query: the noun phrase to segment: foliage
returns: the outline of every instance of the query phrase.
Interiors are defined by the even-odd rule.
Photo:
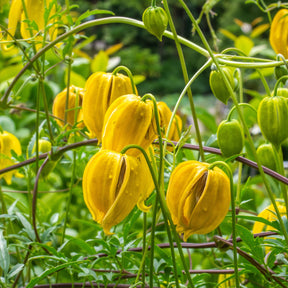
[[[0,1],[0,205],[0,287],[15,287],[197,287],[287,287],[287,268],[288,226],[287,165],[288,145],[286,124],[288,120],[287,60],[278,52],[284,47],[269,43],[269,27],[278,10],[286,7],[286,3],[254,0],[244,1],[154,1],[117,0],[101,1],[39,1],[34,8],[31,0]],[[147,18],[146,28],[141,20],[143,12],[151,5],[161,7],[162,18],[156,18],[157,27]],[[233,124],[221,136],[219,132],[220,122]],[[271,32],[276,33],[287,29],[275,23]],[[263,102],[279,102],[262,112]],[[95,132],[95,123],[101,127]],[[156,37],[149,33],[156,30]],[[218,202],[225,195],[225,201]]]

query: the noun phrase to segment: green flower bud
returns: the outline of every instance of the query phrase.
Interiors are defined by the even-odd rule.
[[[150,6],[144,12],[142,16],[142,20],[148,32],[149,32],[155,36],[161,41],[162,41],[162,36],[167,27],[168,23],[168,18],[166,13],[164,9],[160,7],[156,7]]]
[[[276,163],[273,150],[272,144],[268,143],[270,144],[263,144],[258,147],[256,152],[259,160],[261,164],[262,165],[270,169],[275,171],[276,169]]]
[[[211,90],[215,97],[225,104],[227,104],[227,102],[230,96],[228,89],[220,72],[221,71],[213,70],[210,74],[209,82]],[[222,67],[222,69],[230,84],[233,90],[234,90],[235,86],[234,76],[233,78],[234,69],[230,67]]]
[[[221,150],[222,154],[226,157],[228,157],[241,153],[242,150],[244,145],[244,136],[241,125],[240,124],[238,120],[234,119],[230,121],[226,120],[222,121],[218,127],[217,133],[217,137],[218,145]]]
[[[274,96],[272,97],[265,97],[260,103],[258,107],[257,115],[258,119],[258,124],[264,137],[270,142],[278,147],[288,136],[288,131],[287,127],[288,119],[288,105],[287,98],[280,96]]]

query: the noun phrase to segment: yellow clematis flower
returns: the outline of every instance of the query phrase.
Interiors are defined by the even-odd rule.
[[[85,169],[83,177],[83,192],[84,200],[95,221],[101,224],[106,234],[110,234],[111,227],[121,222],[132,210],[137,203],[139,208],[145,212],[150,208],[143,203],[154,189],[154,185],[152,179],[148,166],[142,157],[134,157],[107,150],[101,150],[93,156],[88,163]]]
[[[280,9],[276,14],[273,19],[270,30],[270,34],[269,39],[271,45],[274,51],[278,54],[282,54],[287,60],[288,56],[288,31],[287,27],[288,23],[288,9]]]
[[[85,124],[89,131],[88,137],[92,138],[96,138],[101,142],[104,117],[107,110],[114,100],[125,94],[129,94],[133,93],[133,90],[130,78],[120,73],[113,75],[112,73],[96,72],[89,77],[85,85],[85,96],[83,102],[83,106],[84,120]]]
[[[161,102],[157,102],[158,112],[159,110],[160,122],[160,126],[163,130],[163,135],[161,136],[165,136],[172,114],[171,110],[170,109],[165,102],[159,101]],[[174,141],[178,141],[180,138],[182,127],[182,119],[176,114],[174,119],[173,120],[170,131],[169,130],[168,140]]]
[[[73,85],[71,85],[69,89],[69,97],[67,113],[67,122],[73,126],[75,123],[75,119],[78,124],[77,123],[77,127],[82,128],[85,126],[83,122],[83,112],[81,108],[82,103],[84,95],[84,90]],[[63,91],[58,94],[57,95],[54,100],[52,110],[53,115],[59,118],[64,120],[65,116],[65,112],[67,92],[67,88],[66,87]],[[64,126],[64,122],[59,120],[56,120],[59,125],[60,126]],[[77,116],[74,114],[77,113]],[[77,104],[77,100],[78,98],[78,102]]]
[[[184,241],[186,241],[191,234],[205,234],[214,230],[224,219],[228,211],[230,203],[230,181],[228,177],[220,168],[216,167],[209,169],[209,164],[196,161],[186,161],[177,166],[173,171],[170,178],[166,198],[167,204],[178,233],[184,233]]]
[[[260,217],[272,222],[277,220],[277,215],[276,217],[274,206],[271,204],[260,212],[258,215],[258,217]],[[253,227],[252,232],[253,234],[260,233],[266,231],[272,231],[276,229],[271,226],[268,226],[265,224],[261,222],[255,222]],[[282,216],[286,215],[286,207],[282,205],[278,202],[276,202],[276,204],[281,215]],[[270,247],[266,246],[265,249],[266,253],[268,253],[271,249]],[[273,239],[273,237],[268,237],[271,239]]]
[[[21,145],[17,137],[10,133],[6,131],[1,132],[3,133],[0,132],[0,169],[3,169],[7,167],[11,166],[15,163],[14,162],[11,158],[12,158],[11,150],[15,150],[14,151],[17,155],[21,155],[22,152]],[[13,170],[0,175],[0,178],[4,178],[4,179],[9,186],[11,183],[12,176],[14,175],[17,177],[23,177],[23,175],[19,173],[15,170]]]
[[[145,151],[150,146],[157,136],[156,132],[153,101],[147,100],[143,101],[140,97],[133,94],[122,96],[115,100],[108,109],[104,119],[102,143],[102,148],[118,152],[120,152],[126,146],[131,144],[140,145]],[[136,156],[142,153],[137,149],[129,149],[127,152],[128,155]]]
[[[17,28],[18,23],[21,23],[21,27],[20,31],[23,38],[28,39],[34,36],[38,33],[44,31],[45,27],[45,17],[44,19],[45,10],[48,9],[53,0],[25,0],[25,4],[27,15],[24,10],[22,3],[22,0],[12,0],[8,18],[8,30],[10,34],[14,36]],[[56,28],[52,26],[49,30],[50,40],[57,38]],[[28,24],[26,20],[35,21],[38,27],[38,31],[33,30]],[[50,18],[55,12],[55,7],[53,6],[50,12]],[[38,41],[42,42],[42,36],[40,35],[35,38]],[[56,20],[51,20],[46,24],[51,24]],[[8,34],[7,40],[12,40]],[[46,6],[44,5],[46,1]]]

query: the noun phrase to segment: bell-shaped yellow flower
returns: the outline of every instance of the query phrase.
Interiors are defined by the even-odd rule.
[[[12,158],[11,150],[15,150],[14,151],[17,155],[21,155],[22,152],[21,145],[17,137],[10,133],[4,130],[2,134],[0,131],[0,169],[3,169],[7,167],[11,166],[15,163],[14,162],[11,158]],[[23,175],[19,173],[15,170],[13,170],[0,175],[0,178],[4,178],[7,184],[10,185],[11,183],[12,176],[14,175],[17,177],[23,177]]]
[[[77,127],[82,128],[85,126],[83,122],[83,112],[81,108],[82,103],[84,94],[83,89],[71,85],[69,89],[69,97],[67,113],[67,122],[73,126],[76,122],[77,124],[78,122]],[[63,120],[64,120],[65,116],[65,112],[67,92],[67,88],[66,88],[55,97],[53,104],[52,111],[53,115]],[[56,119],[57,123],[61,126],[64,126],[64,122]],[[77,115],[74,114],[77,113]]]
[[[90,138],[96,138],[101,142],[104,117],[107,110],[114,100],[125,94],[129,94],[133,93],[133,90],[130,78],[120,73],[113,75],[112,73],[96,72],[89,77],[85,85],[85,95],[83,103],[84,122],[90,133],[88,134]]]
[[[258,217],[260,217],[272,222],[277,220],[277,215],[276,217],[274,206],[271,204],[260,212],[258,215]],[[275,230],[274,228],[265,224],[261,222],[255,222],[252,230],[253,234],[258,233],[259,233],[269,230],[267,231]],[[277,207],[282,217],[286,212],[286,207],[282,205],[278,202],[276,202]]]
[[[111,234],[110,228],[119,223],[129,214],[136,204],[142,211],[147,211],[149,207],[144,204],[144,200],[150,195],[154,188],[152,178],[147,165],[142,157],[134,157],[106,150],[101,150],[93,156],[88,163],[85,169],[83,177],[83,194],[85,202],[92,215],[94,220],[101,224],[106,234]]]
[[[269,39],[271,45],[274,51],[278,54],[282,54],[287,60],[288,56],[288,9],[280,9],[276,14],[273,19],[270,30],[270,34]]]
[[[27,16],[23,8],[22,0],[12,0],[8,18],[8,30],[10,34],[14,36],[17,28],[18,23],[21,22],[21,34],[24,39],[30,38],[34,36],[38,33],[44,31],[45,25],[45,19],[44,15],[46,10],[52,2],[54,0],[24,0],[27,14]],[[51,40],[56,38],[57,36],[55,32],[56,30],[54,26],[49,29],[49,33]],[[38,31],[33,30],[27,23],[27,19],[36,23],[38,27]],[[53,6],[49,15],[51,17],[55,12],[55,7]],[[40,35],[35,37],[35,39],[42,42],[43,37]],[[50,24],[56,20],[51,20],[46,24]],[[7,40],[11,40],[11,38],[8,34]],[[44,5],[46,1],[46,6]]]
[[[157,103],[160,119],[160,128],[161,126],[163,132],[162,136],[165,136],[172,114],[171,110],[170,109],[167,105],[166,103],[161,101]],[[174,141],[178,141],[180,138],[182,127],[182,119],[176,114],[173,120],[170,131],[169,130],[168,140]]]
[[[210,232],[216,228],[224,219],[228,211],[230,203],[230,181],[228,177],[220,168],[216,167],[209,169],[209,164],[196,161],[186,161],[177,166],[172,172],[169,183],[166,198],[167,204],[178,233],[184,233],[184,241],[186,241],[191,234],[205,234]]]
[[[108,109],[104,119],[102,143],[102,148],[118,152],[120,152],[126,146],[131,144],[140,145],[145,151],[149,147],[156,138],[156,130],[153,101],[149,100],[143,100],[138,96],[131,94],[122,96],[115,100]],[[129,149],[127,152],[128,155],[136,156],[142,153],[137,149]]]

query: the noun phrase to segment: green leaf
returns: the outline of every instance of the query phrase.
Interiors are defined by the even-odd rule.
[[[217,131],[217,125],[215,119],[216,118],[212,115],[205,109],[201,107],[197,107],[196,109],[196,113],[198,118],[212,133],[216,133]]]
[[[77,87],[84,88],[86,81],[86,79],[81,75],[73,71],[70,71],[70,85],[73,85]],[[67,86],[68,76],[68,68],[65,72],[65,83]]]
[[[66,268],[70,266],[78,266],[78,265],[89,261],[87,260],[81,260],[77,261],[74,261],[69,263],[65,263],[49,269],[45,270],[43,273],[36,277],[31,280],[26,287],[27,288],[32,288],[43,279],[47,277],[49,275],[54,273],[58,271]]]
[[[105,51],[99,51],[99,52],[94,58],[91,63],[91,67],[92,73],[99,72],[105,72],[107,69],[109,58]]]
[[[9,279],[13,277],[19,273],[19,272],[23,270],[25,265],[23,264],[17,264],[15,265],[14,265],[9,273],[8,278]]]
[[[8,251],[6,239],[5,239],[3,234],[3,230],[0,230],[0,266],[2,269],[5,277],[7,274],[9,269],[10,263],[10,257]]]
[[[249,129],[250,128],[257,123],[257,111],[252,106],[244,105],[246,106],[241,106],[242,113],[244,117],[246,123]],[[237,109],[234,109],[231,114],[231,119],[235,119],[239,121],[240,121],[240,118]]]
[[[16,211],[16,216],[17,216],[19,220],[22,224],[24,228],[23,230],[25,231],[31,240],[35,241],[35,233],[31,225],[28,221],[21,213],[17,212]]]

